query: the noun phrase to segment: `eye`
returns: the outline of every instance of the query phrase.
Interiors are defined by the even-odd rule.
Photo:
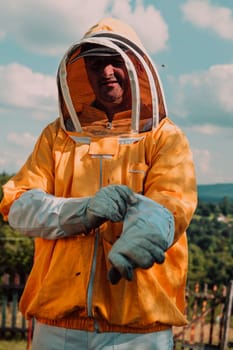
[[[101,59],[95,58],[97,59],[87,59],[86,62],[88,69],[95,71],[97,71],[99,68],[100,70],[100,68],[102,64]]]
[[[116,67],[119,67],[120,68],[124,66],[124,62],[122,58],[116,58],[112,60],[112,65]]]
[[[102,69],[104,67],[108,65],[111,65],[116,68],[121,68],[125,66],[123,59],[120,57],[107,57],[109,58],[98,57],[92,58],[94,57],[90,58],[86,58],[86,64],[88,69],[94,71],[98,71]]]

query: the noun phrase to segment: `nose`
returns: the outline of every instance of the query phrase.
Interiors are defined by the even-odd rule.
[[[103,70],[102,70],[104,77],[106,77],[114,75],[114,66],[110,63],[103,65]]]

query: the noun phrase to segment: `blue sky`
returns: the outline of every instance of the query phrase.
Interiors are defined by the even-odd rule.
[[[58,65],[66,49],[74,42],[79,40],[88,28],[102,17],[113,16],[128,22],[137,32],[158,68],[164,88],[170,118],[183,129],[189,140],[194,156],[198,184],[233,182],[233,4],[232,0],[144,0],[139,1],[121,0],[68,0],[64,1],[50,0],[9,0],[0,2],[0,119],[1,123],[0,136],[0,172],[16,173],[29,155],[37,138],[44,127],[58,116],[56,81],[56,73]]]

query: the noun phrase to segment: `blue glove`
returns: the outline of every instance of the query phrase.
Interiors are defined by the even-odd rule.
[[[86,212],[86,220],[89,225],[93,227],[93,222],[97,222],[100,223],[109,220],[116,222],[123,220],[127,211],[128,205],[136,204],[137,199],[133,191],[128,187],[124,185],[110,185],[100,189],[89,201]]]
[[[34,237],[39,237],[47,239],[57,239],[82,234],[88,234],[90,230],[99,227],[105,220],[119,221],[123,220],[126,213],[128,204],[134,204],[137,200],[133,192],[127,186],[119,185],[111,185],[101,189],[94,197],[69,198],[57,197],[38,189],[29,190],[24,193],[12,204],[9,215],[9,222],[11,226],[26,235]]]
[[[174,236],[174,218],[170,211],[161,205],[142,195],[136,195],[138,200],[136,204],[129,206],[125,217],[122,234],[118,240],[114,243],[112,248],[109,253],[108,258],[112,265],[112,267],[109,272],[108,277],[112,284],[116,284],[122,278],[131,281],[134,274],[133,270],[136,268],[148,269],[155,263],[160,264],[164,262],[165,256],[165,252],[173,242]]]

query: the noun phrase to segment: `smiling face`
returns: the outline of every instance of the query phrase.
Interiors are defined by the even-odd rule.
[[[103,110],[110,116],[117,112],[123,111],[129,109],[131,105],[131,100],[130,87],[128,75],[123,59],[120,55],[113,55],[111,56],[98,56],[86,57],[85,61],[88,78],[91,84],[95,94],[96,98],[96,104],[99,108]]]

